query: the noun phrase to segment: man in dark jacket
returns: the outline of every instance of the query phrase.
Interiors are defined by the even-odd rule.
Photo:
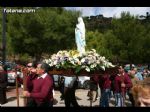
[[[77,77],[73,77],[75,76],[71,77],[65,76],[64,89],[64,98],[65,106],[68,107],[79,107],[79,105],[77,101],[76,100],[75,92],[77,88],[78,84]]]
[[[3,104],[7,102],[6,94],[7,80],[7,72],[2,68],[4,67],[0,66],[0,104]]]
[[[61,97],[60,95],[61,100],[64,100],[64,86],[65,78],[62,76],[60,76],[58,80],[60,93],[61,93]]]

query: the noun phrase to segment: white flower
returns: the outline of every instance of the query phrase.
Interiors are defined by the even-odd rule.
[[[94,68],[98,65],[97,64],[93,64]]]
[[[100,64],[100,61],[98,60],[96,60],[96,64]]]
[[[105,70],[105,67],[103,66],[100,67],[104,70]]]
[[[95,53],[96,53],[96,50],[94,49],[91,50]]]
[[[54,65],[57,65],[57,60],[55,60],[54,63]]]
[[[82,58],[81,61],[81,63],[84,63],[85,62],[85,58]]]
[[[46,59],[43,61],[48,64],[50,62]]]
[[[75,65],[75,62],[73,60],[69,62],[71,62],[71,64]]]
[[[51,67],[62,68],[65,66],[67,66],[64,68],[67,68],[68,65],[66,64],[69,64],[69,68],[71,66],[76,69],[75,67],[80,66],[82,66],[80,67],[88,72],[92,71],[90,70],[94,68],[105,70],[105,68],[114,67],[114,65],[110,62],[103,56],[100,56],[98,53],[97,54],[95,49],[90,50],[92,51],[88,51],[83,54],[80,54],[77,50],[73,50],[67,51],[66,50],[60,51],[56,54],[53,54],[50,59],[45,59],[44,62],[48,63]],[[65,65],[64,64],[65,62]]]
[[[62,65],[64,65],[64,62],[61,62]]]
[[[73,54],[73,58],[78,58],[79,55],[75,54],[74,56]]]
[[[49,64],[50,67],[54,66],[52,65],[54,64]]]
[[[81,62],[79,61],[76,63],[79,65],[81,65]]]
[[[88,67],[86,67],[86,71],[89,72],[90,72],[90,68]]]
[[[90,65],[90,68],[94,68],[95,66],[94,65]]]

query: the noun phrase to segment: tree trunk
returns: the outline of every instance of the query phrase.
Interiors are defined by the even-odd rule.
[[[41,61],[41,54],[37,54],[36,53],[35,58],[33,61],[37,63],[37,62]]]
[[[150,70],[150,62],[148,65],[148,69]]]
[[[132,63],[130,61],[130,71],[132,68]]]

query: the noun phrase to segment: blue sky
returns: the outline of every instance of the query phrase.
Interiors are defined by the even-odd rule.
[[[128,11],[133,15],[143,15],[145,16],[147,11],[148,12],[149,12],[150,15],[150,7],[64,7],[68,10],[80,10],[82,12],[82,16],[87,16],[96,15],[103,14],[104,17],[114,17],[112,16],[120,17],[120,13],[123,11]]]

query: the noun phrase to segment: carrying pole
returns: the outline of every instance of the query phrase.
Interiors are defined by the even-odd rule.
[[[92,80],[91,82],[91,76],[90,79],[90,107],[92,107],[93,95],[91,85]]]
[[[18,83],[18,76],[17,76],[16,77],[16,93],[17,103],[17,107],[19,107],[19,96]],[[15,74],[17,75],[17,74],[16,70],[15,69]]]
[[[26,91],[26,84],[27,72],[26,67],[23,71],[21,68],[21,70],[23,74],[23,90]],[[22,97],[24,98],[23,102],[24,104],[22,105],[26,106],[27,102],[27,98],[26,97]]]

